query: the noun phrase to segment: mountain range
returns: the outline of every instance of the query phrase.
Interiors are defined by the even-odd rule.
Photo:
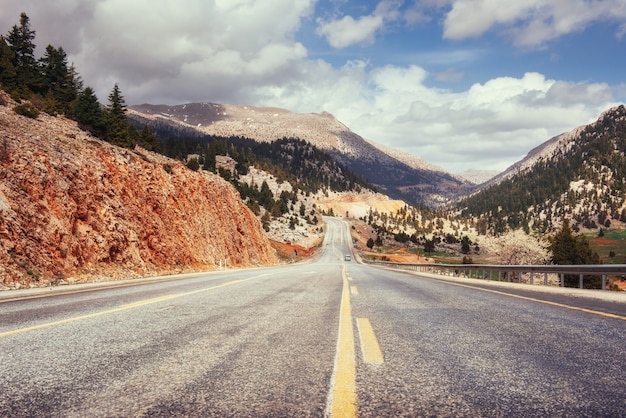
[[[277,108],[244,106],[209,103],[194,103],[174,106],[145,104],[130,107],[128,117],[139,125],[147,124],[176,136],[211,135],[226,137],[246,137],[262,142],[272,142],[282,138],[298,138],[306,141],[325,151],[352,172],[373,184],[380,191],[395,199],[401,199],[412,204],[434,207],[444,204],[460,194],[473,190],[477,185],[461,177],[448,172],[421,159],[364,139],[326,112],[301,114]]]
[[[145,104],[129,108],[129,118],[139,124],[146,124],[163,129],[176,136],[196,135],[239,136],[270,143],[281,138],[300,138],[327,152],[350,171],[365,179],[391,198],[403,200],[413,205],[435,208],[462,208],[464,214],[482,219],[487,230],[501,232],[507,228],[522,228],[543,231],[552,230],[563,216],[571,218],[575,227],[590,228],[625,222],[623,185],[626,174],[623,163],[625,150],[624,106],[618,106],[603,113],[596,122],[563,133],[530,150],[527,156],[501,173],[475,171],[466,173],[467,177],[451,173],[420,158],[362,138],[327,112],[300,114],[276,108],[228,105],[211,103],[195,103],[175,106]]]

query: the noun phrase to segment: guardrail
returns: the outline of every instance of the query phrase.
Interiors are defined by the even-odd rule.
[[[579,275],[579,288],[583,288],[583,283],[585,276],[593,276],[602,277],[602,285],[601,289],[606,290],[607,276],[626,276],[626,265],[522,265],[449,264],[419,264],[382,261],[362,260],[366,263],[421,272],[450,276],[514,282],[522,283],[522,276],[529,275],[529,284],[535,284],[535,275],[543,275],[543,284],[548,286],[548,278],[550,274],[558,274],[560,286],[565,288],[565,275]]]

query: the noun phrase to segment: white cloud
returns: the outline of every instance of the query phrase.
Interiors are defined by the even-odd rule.
[[[584,30],[592,22],[616,22],[620,25],[616,30],[616,36],[622,36],[626,19],[626,3],[622,0],[518,0],[511,2],[488,0],[450,0],[452,8],[445,17],[443,37],[447,39],[458,40],[473,37],[477,37],[494,28],[500,29],[512,37],[516,45],[530,47],[541,46],[546,42],[567,34]]]
[[[356,20],[350,16],[345,16],[341,19],[328,22],[319,21],[319,27],[317,31],[318,34],[326,37],[331,46],[338,48],[343,48],[357,43],[368,42],[373,43],[375,32],[382,27],[383,21],[382,17],[378,16],[368,16],[362,17]]]
[[[325,107],[356,132],[369,139],[412,153],[440,166],[459,171],[479,167],[502,170],[521,158],[534,147],[554,136],[596,119],[602,111],[614,104],[609,86],[602,84],[583,85],[550,80],[538,73],[529,73],[520,78],[504,77],[491,80],[483,84],[476,84],[466,91],[455,92],[429,87],[424,84],[429,75],[419,67],[400,68],[385,67],[363,74],[367,93],[357,97],[342,96]],[[346,111],[343,106],[351,100],[359,104]]]
[[[37,34],[35,42],[42,48],[47,43],[63,46],[87,85],[94,87],[101,100],[105,100],[114,83],[119,82],[123,93],[140,101],[157,98],[172,101],[199,100],[225,100],[231,95],[227,92],[251,86],[292,77],[300,61],[306,58],[307,50],[294,38],[303,18],[312,14],[315,0],[283,0],[261,1],[244,0],[188,1],[183,3],[148,0],[63,0],[56,2],[41,2],[37,0],[3,0],[3,9],[16,11],[13,16],[0,15],[0,22],[9,27],[18,21],[20,11],[26,11]],[[159,91],[168,93],[159,95]]]
[[[317,34],[325,37],[333,48],[344,48],[355,44],[366,43],[372,43],[375,39],[376,33],[384,29],[384,26],[387,21],[396,21],[400,16],[399,7],[402,5],[402,1],[392,0],[384,0],[379,3],[374,12],[370,15],[360,17],[356,19],[349,15],[344,16],[340,19],[329,20],[317,19],[318,27],[316,31]]]
[[[48,43],[64,47],[87,85],[95,88],[101,101],[105,101],[114,83],[118,83],[129,104],[207,101],[281,107],[300,112],[330,112],[357,133],[369,139],[412,153],[440,166],[459,171],[477,167],[503,169],[525,155],[531,149],[553,136],[595,119],[613,103],[613,93],[607,84],[577,83],[548,79],[541,74],[530,72],[521,77],[501,77],[475,84],[463,91],[451,91],[430,85],[436,77],[457,78],[462,74],[454,69],[436,75],[417,65],[372,67],[366,60],[352,60],[337,68],[323,60],[311,60],[305,46],[295,38],[304,19],[311,19],[315,0],[215,0],[188,0],[184,4],[154,0],[61,0],[53,2],[34,0],[3,0],[0,23],[7,30],[18,21],[20,11],[26,11],[37,34],[36,43],[42,47]],[[566,20],[562,1],[545,2],[549,8],[532,8],[539,0],[507,3],[508,11],[497,2],[457,0],[453,6],[472,5],[484,13],[476,16],[478,24],[472,28],[464,17],[451,13],[446,23],[447,36],[474,36],[497,25],[513,28],[523,16],[527,28],[533,19],[562,31],[573,30],[585,22]],[[383,1],[371,15],[345,22],[325,36],[336,36],[338,45],[367,40],[383,31],[387,23],[401,21],[398,11],[400,2]],[[457,51],[430,54],[424,61],[456,69],[482,55],[481,51]],[[598,6],[602,11],[612,4],[616,16],[626,6],[598,0]],[[428,0],[423,3],[437,8],[449,0]],[[553,23],[544,16],[559,16]],[[594,12],[593,16],[605,16],[606,12]],[[469,10],[467,18],[474,16],[474,10]]]

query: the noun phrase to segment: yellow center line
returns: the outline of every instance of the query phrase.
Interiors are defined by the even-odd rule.
[[[268,274],[261,274],[263,275],[256,276],[246,279],[236,280],[227,282],[214,286],[193,291],[182,293],[167,295],[150,299],[143,300],[127,304],[121,305],[115,308],[104,311],[94,313],[42,324],[6,332],[0,333],[0,338],[27,332],[41,329],[70,323],[92,318],[120,312],[138,307],[183,297],[209,291],[239,283],[240,283],[266,276]]]
[[[114,289],[139,286],[165,282],[169,282],[188,279],[198,277],[205,274],[203,273],[190,273],[186,274],[167,276],[151,280],[144,280],[135,282],[116,284],[104,284],[100,286],[73,290],[61,291],[51,291],[51,293],[45,293],[27,296],[17,296],[13,298],[0,299],[0,303],[37,299],[68,295]]]
[[[156,280],[137,283],[130,283],[115,285],[84,289],[64,291],[34,295],[26,296],[20,296],[13,298],[5,299],[1,299],[0,303],[37,299],[59,296],[76,294],[80,293],[93,292],[101,290],[105,290],[136,286],[151,284],[160,282],[166,280],[164,279],[160,280]],[[179,280],[177,279],[171,279],[174,280]]]
[[[377,339],[370,322],[369,318],[356,318],[359,333],[364,362],[371,364],[381,364],[385,361]]]
[[[616,319],[626,320],[626,316],[622,316],[605,312],[570,305],[526,296],[518,295],[496,290],[488,289],[449,281],[445,280],[441,280],[433,278],[428,278],[436,281],[448,283],[452,285],[478,290],[525,300],[546,304],[550,305],[593,314]]]
[[[348,289],[348,283],[344,268],[342,271],[343,283],[339,327],[338,344],[330,395],[328,409],[330,417],[357,417],[356,375],[353,329],[350,304],[350,295]]]

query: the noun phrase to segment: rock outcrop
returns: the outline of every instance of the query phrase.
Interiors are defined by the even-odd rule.
[[[236,190],[220,177],[209,173],[192,171],[181,163],[141,149],[130,150],[116,147],[92,137],[70,120],[41,114],[36,120],[17,115],[11,110],[15,104],[4,95],[0,109],[0,287],[98,279],[124,278],[187,270],[202,270],[221,267],[276,264],[277,258],[257,219],[242,202]]]

